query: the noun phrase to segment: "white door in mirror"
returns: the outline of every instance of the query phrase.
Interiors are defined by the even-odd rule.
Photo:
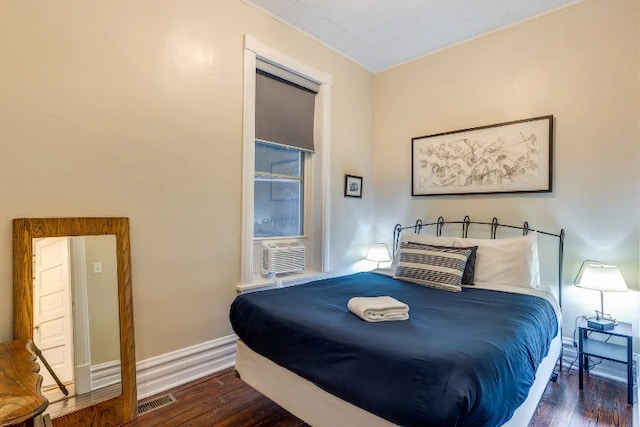
[[[73,370],[71,302],[69,259],[69,237],[56,237],[38,239],[34,241],[34,328],[33,335],[35,345],[41,350],[43,355],[61,381],[66,384],[73,382]],[[45,368],[41,367],[39,374],[43,376],[42,389],[44,390],[56,384]]]

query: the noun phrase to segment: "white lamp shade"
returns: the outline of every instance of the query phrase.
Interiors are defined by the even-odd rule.
[[[583,288],[605,292],[624,292],[629,290],[624,279],[618,267],[610,265],[587,264],[581,276],[576,283],[576,286]]]
[[[391,261],[391,259],[387,245],[385,243],[381,243],[370,247],[368,251],[367,258],[365,258],[369,261],[381,263],[379,262],[387,262]]]

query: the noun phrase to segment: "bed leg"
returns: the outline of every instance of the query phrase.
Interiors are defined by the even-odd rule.
[[[559,370],[560,374],[562,372],[563,360],[563,356],[564,348],[561,348],[559,360]]]
[[[562,353],[562,349],[560,355],[560,356],[557,362],[558,369],[556,372],[555,368],[551,375],[550,380],[552,382],[557,382],[558,380],[559,375],[562,371],[562,360],[563,362]]]

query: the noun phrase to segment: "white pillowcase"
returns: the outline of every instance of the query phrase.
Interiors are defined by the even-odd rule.
[[[454,238],[454,246],[462,247],[471,246],[478,246],[476,258],[474,281],[533,288],[540,285],[540,276],[537,243],[537,233],[533,232],[521,237],[498,239]]]
[[[457,237],[447,236],[437,236],[418,234],[410,232],[404,232],[401,236],[400,241],[404,243],[410,242],[438,246],[454,246],[455,241],[461,239]]]
[[[524,236],[499,239],[485,239],[427,235],[405,232],[401,235],[400,242],[411,242],[439,246],[455,246],[459,247],[478,246],[475,265],[474,281],[531,288],[535,288],[540,285],[539,262],[537,244],[537,232],[532,232]],[[392,263],[391,268],[396,269],[398,262],[399,249]]]

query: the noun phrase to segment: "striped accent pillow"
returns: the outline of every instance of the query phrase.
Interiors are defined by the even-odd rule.
[[[407,242],[401,242],[399,261],[394,278],[439,289],[457,292],[461,291],[461,282],[466,263],[472,251],[472,248],[441,247]]]
[[[461,285],[474,286],[475,265],[477,254],[478,246],[470,246],[468,247],[455,247],[458,249],[470,249],[471,253],[468,258],[466,263],[462,277]],[[430,245],[438,249],[450,247],[453,246],[442,246]]]

